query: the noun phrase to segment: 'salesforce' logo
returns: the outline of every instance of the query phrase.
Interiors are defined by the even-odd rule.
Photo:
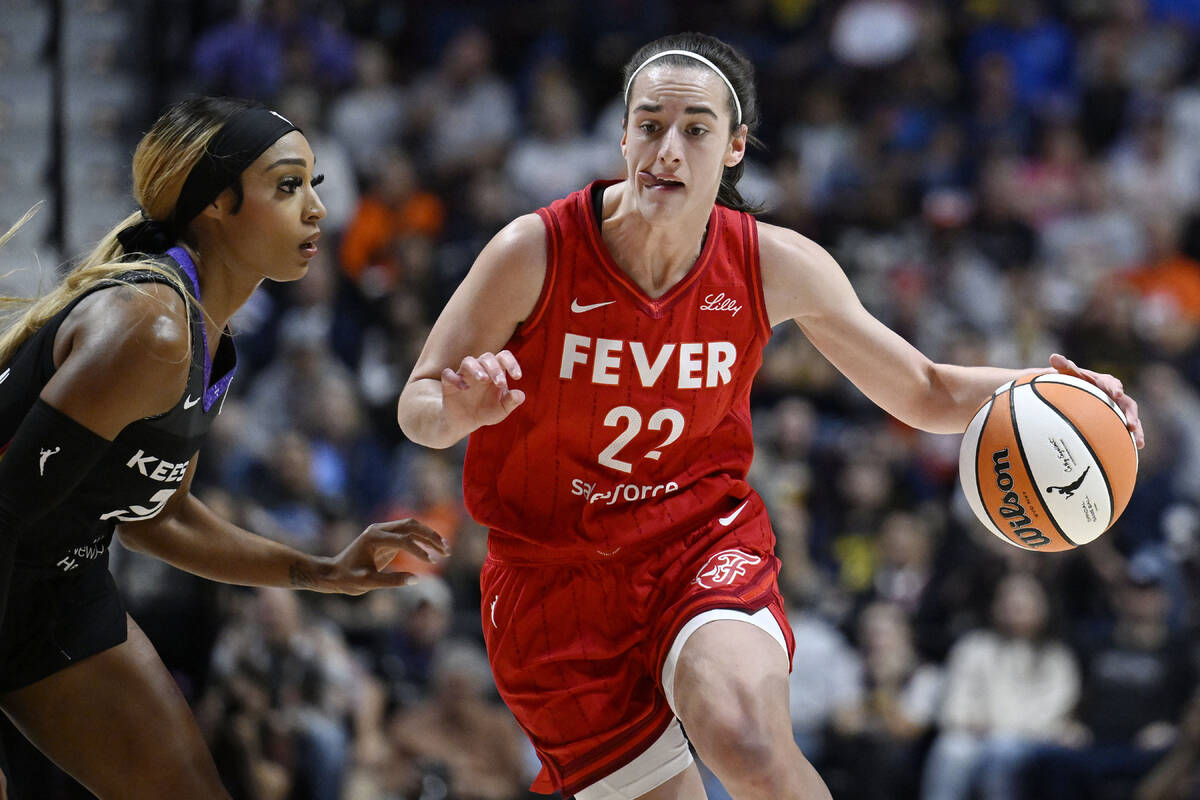
[[[1017,493],[1013,491],[1014,481],[1009,472],[1011,467],[1008,448],[993,452],[992,457],[996,479],[996,486],[1005,493],[997,510],[999,514],[1007,520],[1015,535],[1028,547],[1035,548],[1048,544],[1051,540],[1036,528],[1032,527],[1032,520],[1028,517]]]

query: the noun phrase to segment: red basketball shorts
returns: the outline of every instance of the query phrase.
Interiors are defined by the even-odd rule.
[[[544,766],[532,789],[546,793],[558,790],[568,797],[629,763],[658,738],[674,718],[661,684],[663,662],[677,634],[689,619],[711,609],[731,609],[750,613],[769,608],[785,635],[789,656],[795,647],[777,584],[779,562],[773,554],[775,539],[760,498],[752,494],[737,514],[738,504],[702,529],[674,542],[655,542],[639,550],[596,561],[560,563],[502,561],[490,555],[481,572],[482,620],[489,657],[499,692],[534,745]]]

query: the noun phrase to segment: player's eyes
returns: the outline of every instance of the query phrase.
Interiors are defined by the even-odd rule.
[[[304,182],[303,178],[296,176],[291,176],[280,181],[279,188],[283,192],[291,194],[296,192],[302,186]],[[310,184],[313,188],[324,182],[324,173],[313,176]]]

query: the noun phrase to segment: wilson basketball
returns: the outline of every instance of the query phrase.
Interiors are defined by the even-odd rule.
[[[1034,551],[1062,551],[1091,542],[1109,528],[1122,513],[1134,488],[1138,465],[1137,449],[1123,413],[1103,391],[1084,380],[1061,374],[1044,374],[1011,381],[998,388],[979,409],[964,433],[960,448],[960,481],[972,510],[986,528],[1010,544]]]

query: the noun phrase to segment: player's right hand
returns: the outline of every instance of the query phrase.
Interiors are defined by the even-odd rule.
[[[507,349],[495,354],[484,353],[476,357],[469,356],[463,359],[458,370],[444,369],[441,376],[443,408],[447,423],[452,429],[471,431],[483,426],[498,423],[525,401],[525,392],[519,389],[509,389],[508,378],[519,380],[522,375],[521,368],[514,356]]]

